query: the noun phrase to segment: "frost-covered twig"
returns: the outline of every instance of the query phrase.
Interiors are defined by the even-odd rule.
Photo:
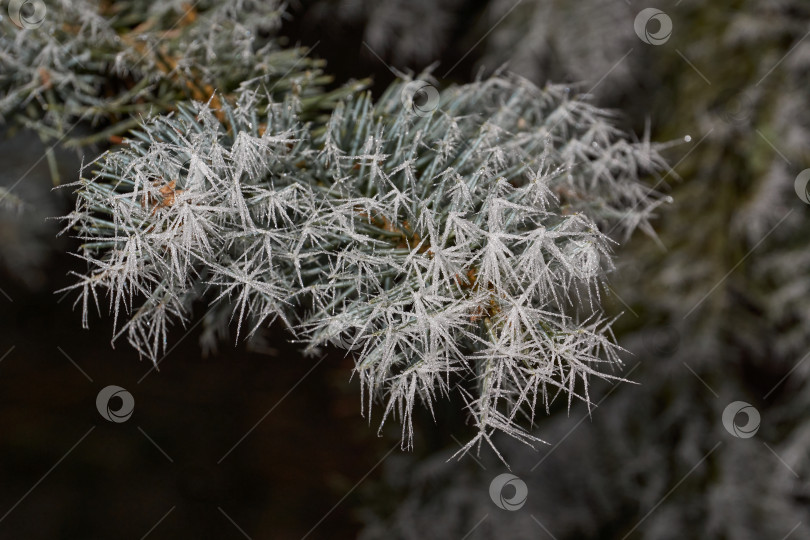
[[[356,368],[369,409],[378,398],[385,402],[383,420],[396,416],[403,422],[403,444],[413,444],[411,416],[417,400],[430,407],[435,398],[447,395],[463,377],[469,381],[460,387],[479,432],[464,451],[501,431],[526,442],[540,440],[526,432],[538,406],[546,409],[558,393],[587,400],[589,377],[611,378],[610,367],[619,362],[607,322],[599,313],[599,286],[603,269],[610,267],[610,240],[598,229],[630,210],[637,216],[626,222],[646,224],[660,198],[640,183],[638,175],[662,165],[648,144],[631,144],[619,136],[604,113],[555,85],[540,89],[515,76],[500,76],[443,91],[436,111],[418,115],[401,98],[406,82],[397,82],[376,102],[364,94],[339,105],[325,125],[301,122],[296,96],[275,104],[261,88],[240,90],[237,104],[179,106],[178,113],[149,121],[121,149],[105,154],[95,165],[95,175],[78,183],[78,203],[68,222],[77,228],[88,269],[76,285],[85,312],[104,290],[119,329],[141,353],[156,362],[165,349],[168,325],[186,320],[191,302],[204,296],[215,307],[228,303],[238,336],[248,335],[278,318],[311,350],[349,333],[356,352]]]

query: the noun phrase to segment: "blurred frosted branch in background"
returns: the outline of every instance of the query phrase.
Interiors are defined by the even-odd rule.
[[[282,48],[277,38],[282,12],[282,3],[247,0],[204,0],[190,4],[176,0],[156,3],[139,0],[100,3],[82,0],[63,0],[48,8],[44,23],[35,29],[17,29],[7,17],[0,20],[0,120],[15,126],[26,126],[35,130],[47,141],[57,140],[70,147],[119,141],[121,135],[137,125],[140,117],[174,110],[178,102],[194,99],[206,102],[215,92],[228,95],[249,79],[260,78],[276,97],[295,92],[328,108],[329,101],[318,88],[332,80],[321,71],[323,62],[307,56],[304,48]],[[88,138],[71,135],[72,126],[78,121],[89,122],[98,130]]]

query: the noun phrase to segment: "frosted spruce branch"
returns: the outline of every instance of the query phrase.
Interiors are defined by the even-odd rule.
[[[158,2],[147,0],[48,0],[41,26],[18,28],[8,15],[12,6],[6,1],[0,9],[0,131],[11,138],[22,128],[33,130],[46,145],[44,153],[53,183],[60,184],[60,165],[55,146],[76,147],[92,155],[114,143],[146,118],[173,111],[179,102],[207,101],[212,95],[231,101],[241,86],[263,84],[276,101],[290,93],[301,98],[301,118],[324,120],[340,99],[362,87],[364,82],[350,82],[326,91],[333,78],[323,72],[324,61],[308,55],[304,48],[282,47],[278,35],[285,4],[276,0],[169,0]],[[26,282],[46,257],[27,255],[49,252],[45,236],[27,234],[43,227],[32,214],[6,210],[34,195],[20,177],[14,177],[0,194],[0,219],[5,227],[0,235],[0,266],[6,266]],[[38,3],[28,2],[25,11]],[[21,266],[17,261],[32,261]],[[22,169],[20,176],[30,175]]]
[[[122,145],[90,164],[96,173],[79,181],[76,211],[67,217],[83,242],[80,254],[89,267],[76,284],[86,323],[91,303],[100,306],[103,294],[116,322],[115,338],[124,335],[139,352],[156,363],[166,349],[168,326],[189,321],[191,302],[205,297],[211,307],[206,319],[233,319],[238,340],[279,319],[311,350],[341,336],[355,344],[355,366],[369,411],[378,399],[384,403],[383,423],[391,416],[403,421],[403,444],[413,445],[411,414],[418,400],[427,406],[458,388],[479,431],[464,452],[502,431],[525,442],[538,440],[527,431],[538,407],[546,409],[558,394],[588,400],[589,377],[614,378],[609,372],[619,361],[609,327],[599,308],[599,288],[604,270],[610,266],[610,241],[599,229],[627,214],[623,227],[645,226],[661,198],[639,182],[639,175],[659,168],[663,163],[649,144],[630,144],[612,127],[606,114],[555,85],[540,89],[517,77],[501,76],[442,91],[437,111],[417,116],[401,99],[404,82],[395,83],[376,102],[362,94],[339,104],[325,125],[300,121],[300,100],[293,95],[275,104],[259,89],[240,91],[237,103],[180,105],[176,114],[150,119]]]

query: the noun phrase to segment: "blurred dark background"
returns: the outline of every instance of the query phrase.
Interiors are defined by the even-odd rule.
[[[271,328],[260,343],[222,343],[217,354],[203,355],[196,317],[186,329],[176,328],[158,373],[122,340],[111,347],[111,318],[94,316],[84,331],[74,295],[54,292],[73,283],[68,271],[81,269],[74,239],[57,235],[61,223],[45,220],[71,211],[70,187],[54,191],[40,141],[20,132],[0,142],[0,187],[26,179],[13,189],[26,206],[4,209],[0,224],[0,538],[352,538],[362,534],[370,538],[810,538],[810,362],[804,362],[810,345],[808,206],[795,194],[794,178],[810,164],[810,92],[810,6],[800,1],[656,2],[526,0],[522,2],[473,0],[415,1],[293,1],[281,34],[325,59],[336,84],[370,75],[377,94],[394,78],[391,68],[419,72],[438,62],[431,72],[442,84],[463,83],[504,66],[538,83],[566,81],[601,105],[617,111],[617,124],[641,137],[673,144],[664,151],[673,168],[657,186],[674,197],[657,222],[658,241],[639,233],[617,249],[617,265],[604,299],[610,313],[623,315],[616,324],[617,341],[628,350],[625,374],[639,385],[599,383],[591,399],[600,405],[590,417],[584,405],[555,405],[549,418],[540,418],[537,434],[550,444],[533,450],[503,440],[502,449],[515,474],[528,484],[529,498],[523,510],[509,513],[493,505],[487,490],[492,479],[506,469],[488,448],[475,457],[446,461],[470,433],[455,403],[418,416],[415,451],[400,451],[398,425],[376,432],[380,416],[360,417],[359,385],[349,379],[353,362],[336,349],[307,359],[281,328]],[[126,423],[107,422],[96,409],[96,395],[109,384],[131,392],[136,408]],[[754,438],[733,437],[721,421],[723,410],[736,399],[751,404],[762,416]],[[660,44],[646,43],[633,27],[640,10],[656,4],[672,23],[672,36]],[[76,153],[60,150],[56,154],[63,183],[75,179],[81,162]]]

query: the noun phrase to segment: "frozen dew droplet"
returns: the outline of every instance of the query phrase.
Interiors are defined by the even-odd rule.
[[[692,138],[690,135],[686,135],[684,138],[684,141],[688,143],[689,142],[691,142]]]

